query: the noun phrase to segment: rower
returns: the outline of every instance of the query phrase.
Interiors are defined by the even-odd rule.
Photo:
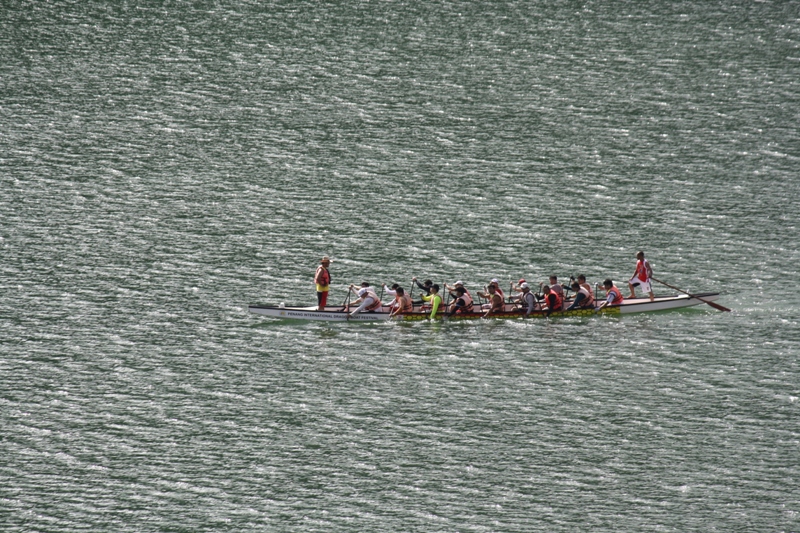
[[[525,311],[524,317],[527,318],[534,309],[535,311],[536,304],[534,294],[530,291],[529,286],[523,279],[518,288],[522,291],[517,297],[522,306]]]
[[[360,304],[359,307],[350,313],[350,317],[354,317],[357,313],[374,311],[381,308],[381,301],[369,285],[362,283],[362,288],[359,289],[357,293],[359,298],[355,301],[348,305],[347,310],[349,313],[350,305]],[[355,285],[350,285],[350,290],[356,289]]]
[[[426,280],[421,284],[418,281],[416,277],[412,277],[412,282],[414,283],[423,291],[424,295],[430,295],[430,290],[433,285],[433,283],[430,279]],[[420,301],[414,302],[415,304],[419,304],[423,303],[421,299]],[[413,286],[412,289],[413,291]]]
[[[471,296],[465,285],[463,281],[457,280],[452,287],[446,283],[445,283],[444,287],[450,294],[454,299],[458,297],[456,293],[459,287],[463,288],[466,295]]]
[[[480,291],[477,293],[480,297],[488,299],[490,303],[487,310],[482,318],[486,318],[493,314],[499,313],[504,311],[504,300],[501,294],[498,290],[498,286],[495,282],[491,282],[488,286],[486,293]]]
[[[505,301],[505,295],[501,288],[500,289],[499,280],[496,278],[492,278],[489,285],[494,284],[495,288],[495,290],[499,295],[502,300]]]
[[[436,314],[442,302],[442,298],[438,295],[439,290],[439,286],[436,284],[432,284],[429,291],[429,295],[422,295],[422,300],[426,302],[430,302],[430,306],[431,312],[429,316],[430,319],[436,319]]]
[[[566,310],[594,308],[594,299],[591,291],[576,281],[571,284],[571,290],[575,291],[576,295],[573,303]]]
[[[556,275],[551,275],[549,278],[549,286],[551,291],[557,294],[563,301],[564,293],[564,288],[558,283],[558,279]],[[541,282],[540,285],[542,292],[546,284],[543,282]]]
[[[395,300],[393,303],[393,309],[390,314],[390,316],[395,316],[399,314],[408,313],[413,310],[413,305],[410,296],[406,294],[403,288],[398,286],[395,290]]]
[[[385,284],[383,284],[383,289],[382,294],[384,293],[393,298],[389,303],[383,303],[382,305],[387,307],[394,308],[397,302],[396,297],[396,289],[399,288],[399,284],[395,283],[389,287]]]
[[[620,290],[614,285],[611,279],[606,279],[603,283],[607,296],[606,300],[602,303],[600,305],[597,309],[598,310],[602,309],[608,305],[619,305],[623,303],[623,297]]]
[[[554,312],[562,310],[563,302],[559,294],[552,290],[550,286],[546,285],[542,285],[543,301],[544,306],[542,310],[546,310],[546,315],[549,317]]]
[[[592,287],[589,283],[588,285],[585,275],[581,274],[577,275],[577,280],[581,287],[584,287],[590,293],[592,293]]]
[[[522,288],[523,284],[527,286],[526,280],[523,278],[519,280],[516,286],[512,281],[510,284],[510,292],[516,292],[516,294],[510,295],[508,299],[510,303],[511,302],[520,302],[523,295],[523,290]]]
[[[450,311],[448,316],[452,316],[456,314],[465,314],[473,311],[474,305],[472,298],[463,286],[455,287],[455,301],[451,304]]]

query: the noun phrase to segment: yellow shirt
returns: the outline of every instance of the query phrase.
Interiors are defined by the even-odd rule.
[[[439,307],[442,301],[441,295],[440,297],[438,293],[437,294],[425,295],[421,295],[421,298],[425,301],[431,302],[432,307],[430,317],[431,319],[435,318]]]
[[[329,291],[329,285],[320,285],[319,283],[315,283],[317,292],[325,292]],[[319,269],[323,268],[325,267],[319,266],[317,270],[317,274],[319,274]],[[316,278],[318,276],[315,276],[315,280]]]

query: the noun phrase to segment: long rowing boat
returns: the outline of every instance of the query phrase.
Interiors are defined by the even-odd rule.
[[[413,311],[390,318],[389,307],[383,307],[379,310],[361,313],[352,317],[340,306],[328,306],[321,312],[316,307],[249,305],[249,312],[281,319],[352,322],[391,320],[405,321],[422,320],[429,318],[430,311],[415,306]],[[686,294],[667,296],[658,296],[652,302],[647,298],[625,299],[621,304],[607,306],[599,310],[595,308],[558,311],[550,314],[551,317],[588,316],[597,314],[618,315],[669,310],[700,305],[719,298],[720,293],[701,293],[690,295]],[[516,304],[506,303],[504,311],[492,314],[492,318],[505,319],[522,319],[526,313]],[[436,319],[456,320],[478,319],[483,316],[482,310],[446,317],[440,312]],[[531,311],[530,318],[542,318],[547,316],[546,311]],[[567,301],[567,306],[572,302]]]

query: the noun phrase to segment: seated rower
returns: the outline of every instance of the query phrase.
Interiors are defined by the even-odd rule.
[[[587,289],[576,281],[572,283],[571,288],[576,294],[574,301],[566,310],[594,308],[594,300],[592,292]]]
[[[521,285],[527,282],[524,278],[519,280],[516,287],[512,281],[510,284],[510,292],[517,293],[509,296],[509,301],[518,301],[522,295],[522,290]]]
[[[546,316],[550,316],[554,312],[562,310],[563,302],[559,294],[551,289],[551,287],[547,285],[542,285],[543,299],[543,305],[542,309],[546,311]]]
[[[434,283],[429,279],[424,281],[424,283],[420,284],[416,277],[412,277],[412,282],[416,284],[420,289],[424,295],[430,295],[430,289]],[[417,301],[413,303],[417,304],[421,304],[422,300]],[[412,289],[413,292],[413,286]]]
[[[524,317],[528,317],[532,311],[536,309],[536,303],[534,295],[530,290],[528,284],[522,279],[518,288],[522,291],[516,298],[521,304],[523,309],[526,311]]]
[[[493,314],[499,313],[504,311],[504,300],[499,291],[496,283],[492,282],[488,286],[486,293],[480,291],[477,293],[480,297],[488,299],[490,303],[486,312],[482,318],[486,318]]]
[[[606,300],[599,305],[598,310],[602,309],[608,305],[617,305],[622,304],[624,299],[622,295],[620,290],[614,285],[611,279],[606,279],[603,283],[607,296]]]
[[[581,287],[584,287],[591,294],[593,294],[593,290],[591,285],[587,283],[587,281],[585,275],[581,274],[577,275],[577,280]]]
[[[472,298],[463,286],[460,286],[455,288],[455,301],[451,304],[449,314],[448,316],[452,316],[456,314],[465,314],[473,311],[474,305]]]
[[[549,286],[551,291],[555,293],[563,300],[564,294],[564,287],[558,283],[557,276],[552,274],[549,278]],[[543,291],[545,285],[546,285],[543,281],[540,285],[540,289]]]
[[[455,299],[459,296],[457,296],[456,292],[459,287],[463,288],[465,293],[471,298],[471,296],[464,283],[464,282],[459,280],[454,283],[453,287],[445,283],[444,288],[449,292],[451,297]]]
[[[382,303],[370,285],[359,289],[357,293],[359,298],[347,306],[348,313],[351,305],[361,304],[353,312],[349,313],[350,317],[354,317],[357,313],[380,310]],[[351,290],[355,289],[355,285],[350,285]]]
[[[388,296],[393,297],[391,301],[382,304],[383,306],[390,307],[390,310],[395,308],[397,302],[396,295],[396,290],[399,286],[399,284],[395,283],[389,287],[385,284],[383,284],[383,290]]]
[[[499,281],[497,278],[493,278],[490,282],[490,285],[494,284],[496,292],[497,292],[502,300],[505,301],[505,295],[503,291],[500,287],[499,285]]]
[[[389,316],[395,316],[399,314],[410,313],[413,309],[413,305],[410,296],[406,294],[403,288],[398,286],[395,290],[395,300],[393,303],[393,308]]]
[[[442,303],[442,297],[438,294],[439,290],[438,284],[434,284],[430,286],[429,295],[422,295],[422,300],[425,302],[430,302],[430,306],[431,312],[429,316],[430,319],[435,319],[439,308]]]

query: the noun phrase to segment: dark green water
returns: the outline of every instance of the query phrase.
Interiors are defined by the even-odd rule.
[[[800,531],[800,416],[798,220],[800,202],[800,5],[796,2],[363,2],[359,3],[5,1],[0,12],[0,531],[477,531]],[[321,255],[334,256],[332,301],[340,302],[350,282],[408,282],[414,276],[478,287],[494,276],[508,282],[585,273],[591,282],[630,277],[638,248],[646,251],[659,279],[691,291],[721,291],[728,314],[707,307],[650,315],[511,322],[324,325],[276,321],[247,314],[248,302],[313,304],[312,273]]]

